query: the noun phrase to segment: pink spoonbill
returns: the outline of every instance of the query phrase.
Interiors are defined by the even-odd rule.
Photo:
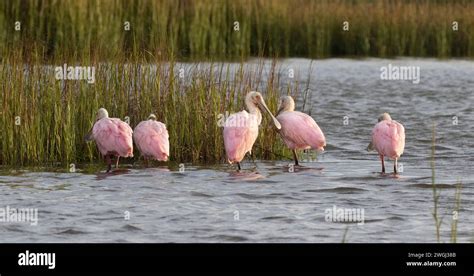
[[[132,134],[133,132],[130,126],[126,123],[117,118],[110,118],[106,109],[100,108],[97,113],[96,121],[91,130],[85,137],[86,141],[95,140],[101,155],[105,157],[108,167],[107,172],[110,172],[111,168],[111,157],[117,156],[116,167],[118,169],[119,157],[133,157],[133,149]]]
[[[382,173],[385,173],[384,156],[394,160],[394,173],[397,174],[397,159],[403,154],[405,143],[405,131],[403,125],[396,121],[391,119],[391,116],[387,113],[383,113],[378,119],[378,123],[374,127],[372,131],[372,140],[368,147],[368,150],[376,150],[380,157],[382,165]]]
[[[232,114],[225,120],[223,133],[226,155],[229,163],[237,163],[239,171],[241,169],[240,162],[242,161],[246,153],[251,151],[258,135],[258,128],[261,122],[262,118],[260,110],[268,113],[271,117],[276,128],[278,129],[282,128],[280,124],[267,107],[261,93],[252,91],[246,95],[245,102],[248,112],[244,110],[240,112]]]
[[[325,136],[313,118],[306,114],[298,111],[294,111],[295,107],[295,102],[291,96],[284,96],[280,98],[280,102],[276,118],[280,122],[281,126],[280,134],[287,147],[293,151],[295,166],[299,165],[297,154],[296,150],[305,149],[314,149],[323,151],[326,144]]]
[[[149,114],[148,120],[140,122],[134,129],[133,138],[137,146],[145,160],[151,159],[161,161],[167,161],[169,156],[169,135],[165,124],[156,120],[156,116],[153,114]]]

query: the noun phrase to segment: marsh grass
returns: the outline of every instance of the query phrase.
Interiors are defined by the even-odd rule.
[[[433,124],[432,131],[432,136],[431,159],[431,167],[432,177],[431,175],[432,180],[433,202],[433,210],[432,215],[435,223],[436,235],[436,239],[439,244],[440,240],[440,234],[442,222],[443,218],[439,216],[439,207],[440,191],[438,191],[435,182],[435,143],[436,139],[435,124]]]
[[[99,157],[95,143],[85,143],[84,136],[93,125],[96,112],[100,107],[105,107],[111,116],[129,120],[132,128],[153,113],[167,125],[170,137],[170,155],[172,161],[183,162],[216,163],[225,161],[224,143],[219,120],[230,114],[244,109],[244,97],[247,92],[253,90],[261,91],[269,108],[275,113],[281,93],[286,93],[298,97],[301,84],[296,80],[285,84],[285,90],[281,92],[282,82],[280,69],[275,60],[270,64],[260,61],[252,64],[204,63],[185,64],[176,62],[171,58],[164,60],[158,58],[152,63],[145,63],[145,57],[138,63],[119,59],[112,63],[101,63],[91,59],[82,61],[81,66],[96,66],[95,85],[82,80],[55,80],[54,66],[63,64],[62,58],[58,58],[56,64],[45,66],[39,57],[23,64],[21,54],[14,53],[7,56],[0,70],[2,112],[0,118],[0,130],[2,134],[0,164],[13,166],[38,165],[66,166],[71,163],[95,162]],[[272,159],[290,156],[271,124],[266,114],[259,130],[259,137],[254,147],[254,156],[258,159]],[[135,150],[135,161],[141,155]]]
[[[461,201],[462,182],[458,181],[456,185],[455,198],[454,208],[453,208],[456,215],[457,216],[459,216]],[[451,224],[451,236],[450,240],[452,244],[457,242],[457,232],[458,218],[453,218]]]
[[[432,216],[433,216],[435,227],[435,233],[437,242],[440,243],[441,241],[441,232],[442,224],[444,216],[440,216],[440,201],[441,191],[439,191],[435,182],[435,155],[436,137],[436,133],[435,124],[433,124],[432,131],[431,158],[431,163],[430,161],[432,176],[433,206]],[[459,217],[459,213],[461,204],[461,196],[462,182],[458,181],[459,182],[455,185],[454,206],[452,216],[450,234],[450,243],[457,243],[457,226]]]
[[[239,59],[251,56],[281,57],[292,56],[319,58],[335,56],[377,56],[382,57],[401,56],[474,57],[474,3],[465,0],[447,1],[425,0],[416,1],[390,0],[373,1],[365,0],[354,1],[296,0],[236,0],[232,1],[210,0],[146,0],[138,1],[104,0],[100,1],[86,0],[32,0],[28,1],[14,0],[0,2],[0,52],[22,49],[22,54],[28,56],[36,50],[45,60],[60,56],[70,57],[81,62],[84,58],[107,60],[117,57],[136,60],[144,57],[143,53],[150,53],[144,58],[151,60],[162,52],[168,51],[181,60]],[[349,31],[342,31],[343,21],[349,21]],[[454,32],[452,28],[453,21],[459,22],[459,30]],[[15,31],[15,21],[21,21],[21,31]],[[130,22],[130,31],[125,30],[125,21]],[[239,31],[234,30],[235,21],[239,22]]]

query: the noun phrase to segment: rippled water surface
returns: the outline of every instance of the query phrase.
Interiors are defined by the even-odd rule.
[[[243,162],[244,171],[238,174],[227,164],[203,165],[185,164],[185,171],[180,173],[176,165],[147,168],[125,165],[109,175],[98,169],[96,173],[60,173],[24,169],[20,170],[4,169],[0,172],[0,208],[38,208],[39,223],[35,226],[25,223],[0,222],[0,242],[340,242],[344,239],[349,242],[436,242],[433,214],[433,199],[430,168],[432,127],[436,123],[436,182],[440,191],[440,211],[443,216],[442,241],[449,241],[456,182],[463,184],[459,214],[457,240],[463,242],[474,242],[474,146],[474,62],[408,59],[392,60],[346,60],[332,59],[313,62],[310,70],[310,60],[292,59],[283,61],[281,69],[283,79],[287,69],[293,69],[303,82],[310,71],[312,95],[310,111],[326,135],[328,146],[316,161],[302,163],[304,167],[292,172],[287,171],[290,160]],[[406,150],[400,161],[403,170],[398,177],[380,174],[380,164],[376,155],[365,150],[369,141],[370,133],[378,115],[386,110],[406,128]],[[395,65],[421,66],[421,82],[415,85],[409,81],[384,81],[380,79],[380,68],[389,64]],[[326,222],[325,211],[335,206],[339,208],[359,208],[364,211],[365,224]],[[386,163],[389,173],[394,169],[391,161]]]

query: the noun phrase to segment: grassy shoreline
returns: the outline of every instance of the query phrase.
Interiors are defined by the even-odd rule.
[[[94,162],[100,159],[95,143],[85,143],[84,136],[93,124],[96,111],[101,107],[108,109],[110,116],[128,120],[132,128],[153,113],[167,126],[170,134],[171,160],[177,162],[197,162],[202,163],[225,162],[225,155],[222,131],[218,121],[227,115],[244,109],[244,95],[251,90],[261,90],[270,109],[275,113],[279,98],[282,93],[298,95],[302,85],[297,80],[283,84],[279,77],[280,69],[275,61],[266,65],[261,61],[249,66],[240,63],[231,68],[225,63],[212,63],[200,66],[196,64],[185,68],[173,61],[158,61],[152,66],[135,63],[94,64],[87,62],[82,63],[96,66],[95,84],[89,84],[83,80],[56,80],[53,68],[45,68],[38,59],[26,65],[17,61],[13,54],[0,69],[0,73],[2,113],[0,115],[0,132],[2,136],[0,151],[0,165],[11,165],[16,166]],[[254,148],[254,157],[262,159],[272,159],[276,156],[289,156],[289,152],[280,140],[265,115]],[[140,156],[136,148],[134,161]],[[280,87],[288,87],[282,92]]]

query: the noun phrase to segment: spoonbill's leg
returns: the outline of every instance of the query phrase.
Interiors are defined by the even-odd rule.
[[[241,167],[240,162],[237,162],[238,167],[238,171],[241,171]]]
[[[382,165],[382,173],[385,173],[384,158],[383,154],[382,156],[381,154],[380,157]]]
[[[116,165],[116,169],[118,169],[119,160],[120,156],[117,156]]]
[[[299,166],[299,163],[296,151],[296,149],[293,149],[294,160],[295,162],[295,166]]]
[[[395,158],[394,165],[394,173],[397,174],[397,158]]]
[[[111,170],[111,159],[110,155],[107,154],[105,157],[106,158],[107,168],[107,172],[110,172]]]

